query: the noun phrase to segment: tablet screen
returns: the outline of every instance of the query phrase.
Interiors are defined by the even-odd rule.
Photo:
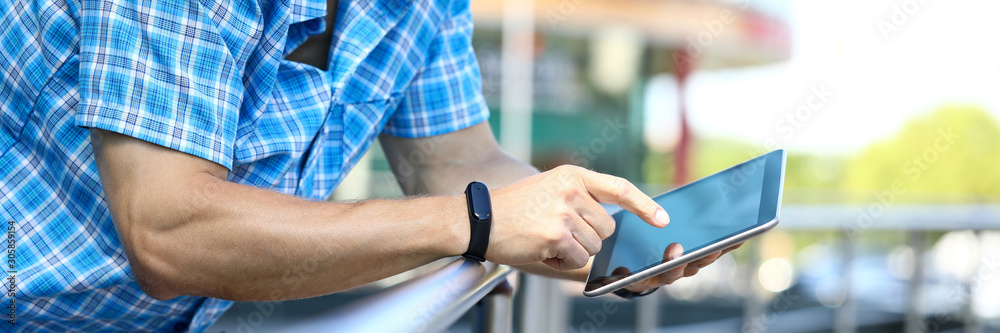
[[[664,262],[664,252],[670,244],[677,243],[681,245],[685,254],[695,251],[775,219],[778,205],[783,152],[779,150],[753,159],[653,198],[670,214],[670,223],[664,228],[653,227],[627,211],[622,211],[613,215],[617,224],[615,233],[604,241],[601,252],[595,257],[590,280],[587,289],[591,290],[613,281],[658,265]]]

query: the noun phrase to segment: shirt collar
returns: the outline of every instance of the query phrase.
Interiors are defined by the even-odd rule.
[[[333,76],[333,84],[335,88],[342,87],[347,78],[368,55],[382,40],[388,31],[392,29],[405,15],[413,3],[407,0],[387,0],[383,1],[373,0],[342,0],[338,5],[338,11],[335,23],[334,38],[332,42],[333,52],[329,70]]]

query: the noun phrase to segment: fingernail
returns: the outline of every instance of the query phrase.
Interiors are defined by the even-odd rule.
[[[654,218],[656,222],[662,226],[666,226],[669,222],[669,217],[667,213],[661,208],[659,208],[654,215]]]
[[[671,248],[669,252],[669,256],[670,260],[676,259],[677,258],[683,255],[683,250],[680,246],[676,246],[672,248]]]

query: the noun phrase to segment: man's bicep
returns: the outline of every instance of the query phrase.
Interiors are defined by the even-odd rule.
[[[119,228],[123,222],[134,223],[142,223],[159,221],[158,217],[179,213],[176,198],[190,194],[199,181],[225,180],[228,170],[221,165],[201,158],[114,132],[91,128],[90,134],[102,186],[114,219]]]

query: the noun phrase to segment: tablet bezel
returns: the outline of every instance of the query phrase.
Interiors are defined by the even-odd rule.
[[[763,233],[777,225],[779,218],[786,160],[786,152],[782,149],[778,149],[733,166],[662,194],[660,196],[682,189],[701,180],[736,169],[748,164],[760,161],[764,163],[764,179],[762,185],[760,204],[756,224],[722,237],[699,248],[689,250],[685,248],[685,254],[670,261],[645,267],[637,272],[612,282],[607,282],[600,279],[609,279],[605,277],[594,278],[595,272],[607,272],[609,260],[619,233],[615,233],[606,240],[603,248],[608,250],[599,252],[594,258],[583,295],[591,297],[602,295],[628,286],[706,256],[713,253],[738,244]],[[623,210],[613,215],[617,225],[627,212]]]

